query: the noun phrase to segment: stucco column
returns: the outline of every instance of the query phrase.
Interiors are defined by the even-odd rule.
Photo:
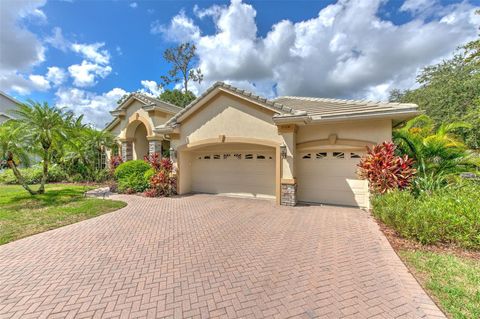
[[[281,136],[286,149],[286,158],[282,158],[281,165],[281,190],[280,194],[281,198],[280,201],[281,205],[291,206],[295,206],[297,202],[297,187],[295,171],[296,142],[296,134],[297,126],[292,124],[293,125],[282,125],[278,126],[278,131]]]
[[[149,155],[151,154],[158,153],[162,158],[162,140],[160,137],[156,136],[150,136],[152,137],[147,137],[147,139],[149,142]]]
[[[125,162],[133,159],[133,144],[131,140],[122,140],[121,143],[121,153],[123,162]]]

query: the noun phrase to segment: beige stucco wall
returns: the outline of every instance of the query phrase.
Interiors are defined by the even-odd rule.
[[[332,134],[337,134],[338,139],[349,139],[371,141],[371,142],[380,143],[387,140],[391,140],[392,124],[391,119],[383,119],[379,120],[354,121],[339,123],[331,123],[300,126],[298,130],[296,139],[298,143],[321,139],[327,139]]]

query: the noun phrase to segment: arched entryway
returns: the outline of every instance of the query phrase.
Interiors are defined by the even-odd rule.
[[[144,156],[148,155],[149,147],[149,143],[147,139],[147,130],[144,124],[142,123],[141,123],[136,126],[133,143],[134,154],[133,155],[134,160],[135,159],[143,159]]]

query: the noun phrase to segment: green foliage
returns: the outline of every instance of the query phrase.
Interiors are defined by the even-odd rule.
[[[134,160],[132,161],[128,161],[119,165],[116,169],[114,175],[118,182],[118,190],[121,192],[133,193],[134,192],[143,192],[148,186],[148,180],[145,179],[145,173],[150,170],[150,165],[144,161],[140,160]]]
[[[117,180],[127,177],[130,175],[138,175],[143,177],[144,173],[150,169],[150,165],[144,161],[142,160],[133,160],[122,163],[115,170],[114,175]]]
[[[145,179],[143,174],[138,175],[134,174],[131,174],[118,180],[118,188],[119,192],[124,193],[138,193],[142,192],[147,189],[149,185],[147,181]]]
[[[459,49],[453,58],[445,60],[438,64],[425,67],[417,79],[420,88],[405,91],[393,90],[390,96],[391,101],[407,103],[416,103],[423,110],[437,123],[450,123],[460,121],[467,123],[468,127],[459,128],[458,131],[469,148],[480,149],[480,54],[480,39],[471,42]]]
[[[29,168],[23,168],[19,169],[25,180],[29,184],[36,184],[40,183],[43,175],[43,170],[40,165],[36,165]],[[49,168],[47,182],[51,183],[54,182],[63,182],[68,180],[67,175],[59,165],[53,165]],[[18,184],[18,181],[10,169],[0,172],[0,184]]]
[[[467,248],[480,249],[480,197],[480,184],[472,182],[465,182],[461,185],[440,190],[433,193],[423,193],[416,197],[407,191],[395,191],[374,197],[372,201],[374,215],[385,223],[398,231],[400,235],[417,240],[423,244],[452,243]]]
[[[7,154],[9,151],[13,153],[14,157],[14,161],[19,165],[30,166],[30,157],[29,155],[30,151],[28,146],[25,142],[23,133],[19,126],[15,122],[11,121],[8,121],[0,125],[0,169],[6,167]]]
[[[158,98],[164,101],[180,107],[184,107],[191,103],[196,97],[193,92],[189,91],[185,93],[180,90],[176,89],[172,89],[174,90],[166,90],[160,94]]]
[[[153,168],[151,168],[145,172],[144,175],[144,180],[149,182],[151,178],[155,175],[155,169]]]
[[[468,127],[468,125],[460,122],[444,123],[436,127],[432,119],[425,115],[421,115],[409,121],[403,126],[394,130],[393,137],[400,153],[405,154],[414,159],[415,163],[415,167],[418,171],[417,178],[414,183],[414,187],[416,192],[426,191],[438,189],[447,184],[447,179],[452,175],[464,172],[475,171],[480,167],[480,159],[476,153],[469,150],[467,147],[455,133],[458,129]]]

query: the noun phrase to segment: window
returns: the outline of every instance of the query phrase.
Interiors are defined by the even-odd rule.
[[[342,159],[345,158],[345,154],[342,152],[333,152],[333,157],[336,158]]]
[[[253,159],[253,154],[245,154],[245,159]]]
[[[310,159],[311,158],[311,154],[309,153],[304,155],[303,154],[302,159]]]
[[[238,153],[237,153],[233,155],[235,156],[234,157],[239,160],[242,158],[242,155]]]
[[[211,158],[210,155],[206,155],[205,154],[204,159],[210,159]]]
[[[361,155],[357,153],[352,153],[354,152],[350,153],[350,158],[361,158]]]
[[[213,154],[213,159],[220,159],[221,158],[219,154],[215,154],[214,156]]]
[[[257,158],[256,156],[257,159],[263,159],[261,160],[265,159],[265,156],[264,155],[257,154]]]
[[[202,158],[202,156],[200,156],[196,159],[201,160]]]
[[[327,157],[327,152],[318,152],[320,153],[316,153],[316,159],[322,159]]]
[[[230,158],[231,156],[231,154],[223,154],[223,159],[226,160]]]

